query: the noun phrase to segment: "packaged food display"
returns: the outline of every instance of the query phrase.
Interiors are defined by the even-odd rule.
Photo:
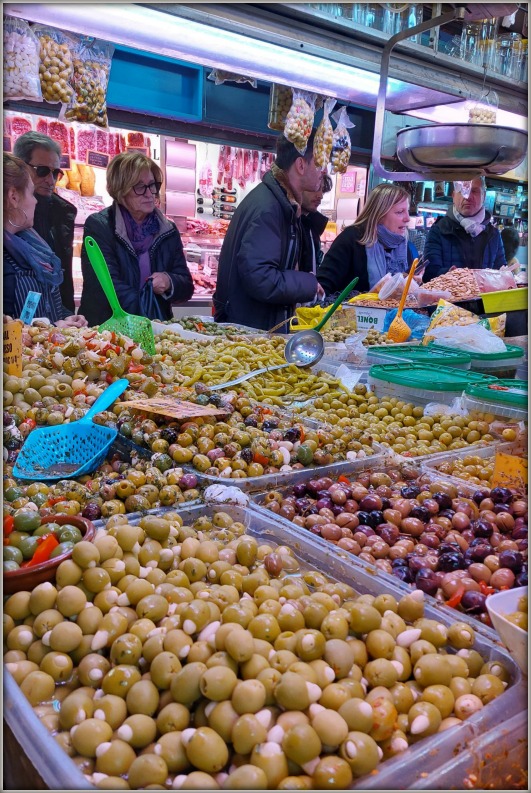
[[[59,30],[43,25],[34,25],[32,29],[40,43],[40,58],[39,73],[43,99],[52,103],[60,102],[67,103],[71,100],[73,93],[72,83],[73,73],[73,63],[72,50],[76,44],[74,37]]]
[[[293,90],[293,96],[292,103],[287,115],[284,130],[284,135],[296,148],[301,154],[305,154],[308,139],[312,131],[315,109],[315,96],[309,92]]]
[[[317,129],[314,141],[314,160],[317,165],[324,168],[329,164],[333,141],[333,128],[329,117],[335,105],[337,100],[330,98],[325,101],[323,111],[323,117]]]
[[[3,49],[3,99],[43,101],[39,75],[39,57],[40,45],[39,40],[35,35],[26,21],[5,15],[4,20]]]
[[[336,121],[336,129],[334,130],[331,154],[330,157],[331,169],[331,173],[345,173],[350,160],[351,148],[351,140],[348,130],[355,126],[350,120],[347,114],[347,108],[343,106],[331,116]]]
[[[74,70],[73,81],[74,95],[64,111],[64,118],[69,121],[75,121],[93,124],[97,126],[106,128],[108,124],[107,117],[106,96],[112,57],[114,50],[114,46],[107,42],[95,41],[91,44],[87,44],[80,39],[73,52],[74,60]]]

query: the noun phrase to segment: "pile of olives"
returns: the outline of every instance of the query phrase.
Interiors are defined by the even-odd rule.
[[[174,465],[189,465],[199,472],[211,476],[234,479],[252,477],[300,469],[310,466],[321,466],[348,459],[362,458],[374,454],[370,436],[353,437],[346,426],[317,429],[305,428],[302,423],[268,412],[245,397],[237,397],[226,409],[232,411],[224,421],[219,418],[207,416],[191,420],[171,421],[161,416],[150,418],[136,416],[119,403],[118,431],[139,445],[147,446],[156,456],[155,464],[163,470]]]
[[[325,539],[407,583],[456,607],[490,625],[486,604],[487,595],[503,589],[527,585],[528,567],[528,502],[508,488],[479,489],[469,498],[452,483],[424,478],[413,468],[399,467],[341,477],[340,482],[326,476],[295,485],[282,492],[271,491],[259,499],[265,508]]]
[[[494,438],[487,422],[473,420],[466,416],[424,415],[424,409],[394,397],[384,397],[380,399],[363,384],[357,384],[352,393],[338,396],[325,395],[295,410],[302,420],[306,417],[343,429],[350,437],[361,440],[369,438],[405,457],[415,457],[463,448],[471,444],[492,442]]]
[[[47,558],[55,558],[73,549],[74,545],[82,540],[83,536],[80,530],[77,526],[66,523],[42,522],[41,517],[37,511],[28,509],[20,509],[14,514],[13,523],[8,534],[4,525],[3,567],[4,573],[19,569],[22,564],[32,560],[42,538],[53,533],[58,542]]]
[[[510,682],[510,674],[499,661],[486,661],[474,647],[474,629],[460,621],[448,626],[425,617],[422,593],[411,593],[398,600],[388,594],[358,596],[351,586],[328,579],[323,573],[303,568],[289,547],[259,542],[225,511],[209,510],[187,526],[177,513],[144,517],[134,526],[122,515],[112,517],[91,543],[82,541],[74,547],[72,558],[60,564],[55,581],[9,597],[4,605],[5,664],[40,719],[93,786],[105,789],[343,789],[417,742],[460,723],[500,696]]]
[[[197,332],[209,336],[227,337],[236,336],[254,335],[259,332],[252,329],[248,329],[241,326],[227,324],[223,325],[213,322],[206,322],[200,317],[192,316],[178,318],[178,322],[185,330]],[[176,320],[169,320],[166,324],[170,324]]]
[[[517,609],[516,611],[506,615],[506,619],[513,624],[526,631],[528,630],[528,595],[524,595],[519,598]]]

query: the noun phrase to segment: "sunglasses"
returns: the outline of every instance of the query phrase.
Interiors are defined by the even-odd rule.
[[[151,194],[158,195],[161,188],[162,182],[155,181],[147,185],[142,185],[140,184],[133,186],[133,190],[136,195],[140,196],[145,195],[148,188]]]
[[[64,176],[64,172],[60,168],[52,169],[50,167],[42,165],[31,165],[30,163],[30,167],[34,169],[37,177],[41,178],[45,178],[51,173],[55,181]]]

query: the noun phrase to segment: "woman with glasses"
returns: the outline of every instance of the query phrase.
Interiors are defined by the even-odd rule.
[[[77,210],[74,205],[55,192],[57,181],[64,175],[60,167],[61,148],[58,142],[39,132],[31,131],[22,135],[16,140],[13,151],[14,155],[20,158],[31,167],[33,175],[34,193],[37,203],[35,209],[33,227],[51,248],[61,261],[63,273],[63,281],[60,287],[62,303],[73,314],[75,310],[72,267],[74,227]]]
[[[3,314],[13,318],[20,318],[30,291],[40,295],[34,314],[37,317],[45,317],[58,326],[86,326],[88,321],[81,315],[73,315],[70,309],[62,304],[60,290],[63,279],[63,272],[60,259],[46,242],[33,228],[34,214],[37,201],[34,195],[34,186],[31,167],[15,156],[3,153]]]
[[[114,200],[111,206],[88,217],[85,223],[84,236],[92,236],[98,244],[106,261],[122,308],[128,313],[147,316],[152,319],[169,319],[172,315],[171,304],[188,301],[194,290],[192,278],[187,266],[180,235],[174,223],[164,216],[155,204],[162,184],[162,172],[155,162],[140,152],[124,152],[112,159],[107,170],[107,191]],[[80,309],[86,316],[90,325],[99,325],[111,316],[111,309],[90,263],[83,244],[82,257],[83,288]],[[149,304],[147,292],[152,289],[157,306],[152,300],[150,309],[145,308]]]

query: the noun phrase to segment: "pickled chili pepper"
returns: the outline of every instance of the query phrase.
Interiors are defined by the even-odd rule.
[[[11,534],[14,529],[14,519],[12,515],[4,516],[3,523],[3,530],[4,538],[6,538]]]
[[[145,365],[137,364],[130,364],[129,369],[129,373],[139,373],[143,371],[145,367],[143,366]]]
[[[446,605],[456,608],[459,605],[466,590],[464,585],[460,584],[456,590],[453,596],[447,601],[446,600]]]
[[[28,566],[33,566],[48,560],[52,552],[60,543],[53,533],[49,534],[44,536],[42,540],[38,545],[31,559],[28,563]]]
[[[265,456],[258,452],[253,455],[253,462],[258,463],[264,466],[270,465],[269,464],[269,459]]]
[[[480,590],[482,594],[486,595],[490,595],[494,593],[495,589],[494,588],[487,585],[485,581],[481,580],[477,583],[479,583]]]
[[[346,476],[342,475],[341,474],[338,478],[338,482],[345,483],[343,484],[349,485],[351,484],[349,480]]]
[[[54,506],[56,504],[67,500],[65,496],[59,496],[57,497],[49,497],[48,499],[48,503],[50,506]]]

